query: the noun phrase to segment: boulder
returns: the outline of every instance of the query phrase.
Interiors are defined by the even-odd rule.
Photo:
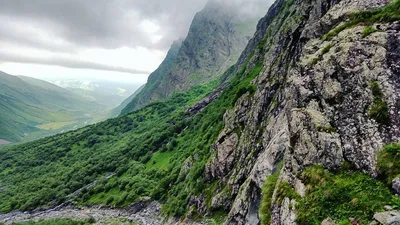
[[[398,211],[389,211],[387,212],[383,212],[377,213],[374,215],[374,219],[380,223],[380,224],[385,225],[400,225],[400,212]]]

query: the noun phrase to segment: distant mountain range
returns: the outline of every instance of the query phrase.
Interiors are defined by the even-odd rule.
[[[78,128],[88,124],[108,118],[111,110],[117,106],[133,92],[135,88],[130,85],[113,84],[112,82],[72,81],[61,81],[52,83],[30,77],[22,76],[15,76],[0,72],[0,145],[15,142],[26,140],[31,140],[48,135]]]
[[[118,82],[106,81],[72,80],[58,80],[51,82],[72,92],[79,95],[101,104],[107,105],[109,109],[117,107],[120,104],[135,92],[140,86],[140,84],[134,85],[136,84]]]

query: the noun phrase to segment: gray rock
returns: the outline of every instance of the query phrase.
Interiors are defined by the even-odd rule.
[[[381,224],[386,225],[399,225],[400,223],[400,218],[399,211],[390,211],[386,212],[376,213],[373,218]]]
[[[329,217],[327,218],[326,219],[322,221],[321,225],[337,225],[337,223]]]
[[[400,177],[395,178],[392,182],[392,188],[395,194],[400,194]]]
[[[391,206],[387,205],[385,207],[384,205],[384,210],[387,211],[392,211],[393,209]]]

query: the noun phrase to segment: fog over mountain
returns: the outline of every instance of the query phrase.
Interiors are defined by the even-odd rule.
[[[0,26],[0,46],[2,50],[0,57],[0,69],[13,74],[20,74],[42,78],[46,76],[58,76],[69,77],[77,74],[84,75],[86,70],[93,77],[97,76],[97,71],[103,71],[104,76],[112,77],[117,74],[133,79],[137,77],[141,84],[150,72],[154,71],[165,56],[167,50],[174,40],[186,36],[191,22],[196,12],[203,8],[208,0],[199,0],[189,1],[179,0],[159,1],[155,0],[143,1],[126,0],[118,1],[98,0],[94,1],[66,0],[53,1],[49,0],[28,1],[18,0],[0,0],[0,18],[2,22]],[[256,11],[265,11],[269,6],[272,0],[213,0],[222,2],[227,5],[236,6],[244,16],[258,15]],[[21,63],[29,67],[28,74],[21,67]]]

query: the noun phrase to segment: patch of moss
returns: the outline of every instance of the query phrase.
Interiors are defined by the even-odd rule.
[[[332,43],[327,44],[322,50],[321,53],[323,55],[329,52],[329,50],[335,45]]]
[[[379,173],[380,178],[386,182],[386,184],[390,186],[394,178],[399,177],[400,177],[400,143],[395,143],[387,145],[386,145],[383,150],[378,153],[377,165]]]
[[[400,199],[394,196],[386,185],[364,173],[360,172],[349,171],[342,169],[334,173],[328,172],[321,166],[311,166],[303,171],[302,176],[303,181],[307,186],[307,191],[305,197],[298,202],[297,209],[297,220],[298,224],[320,224],[325,218],[330,217],[340,224],[348,224],[348,218],[352,217],[361,224],[368,224],[375,213],[382,210],[385,205],[391,205],[395,207],[400,205]]]
[[[313,58],[310,63],[312,65],[316,65],[321,59],[322,61],[323,55],[324,55],[329,52],[329,50],[335,45],[332,43],[330,43],[326,45],[321,51],[318,56],[318,57]]]
[[[270,224],[271,216],[272,197],[274,192],[275,187],[277,183],[279,177],[281,166],[282,165],[278,166],[277,170],[267,177],[262,188],[262,196],[259,211],[260,220],[261,225],[265,225]]]
[[[376,81],[372,81],[374,82],[371,82],[370,87],[372,91],[373,97],[373,101],[370,110],[368,111],[368,115],[379,123],[386,125],[388,125],[390,122],[389,112],[389,108],[387,104],[383,99],[384,96],[382,91],[379,86],[379,85]]]
[[[371,34],[376,32],[379,31],[379,30],[372,26],[368,26],[364,28],[362,32],[362,37],[364,38],[370,35]]]
[[[300,196],[294,189],[287,181],[282,181],[280,182],[279,182],[276,188],[276,195],[275,202],[273,203],[277,203],[278,206],[281,206],[284,199],[286,197],[290,199],[300,200]]]
[[[323,36],[322,40],[328,40],[335,36],[345,29],[355,26],[362,23],[367,25],[371,25],[375,23],[382,22],[390,22],[400,20],[400,0],[395,0],[380,8],[371,10],[366,10],[353,13],[349,16],[349,20],[336,27]]]
[[[330,133],[334,133],[338,131],[337,130],[335,127],[329,126],[317,126],[317,130],[320,132]]]

